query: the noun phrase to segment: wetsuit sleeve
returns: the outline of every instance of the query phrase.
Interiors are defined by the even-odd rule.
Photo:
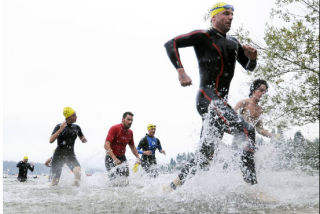
[[[238,44],[238,56],[237,60],[242,66],[244,68],[247,70],[253,71],[255,68],[257,63],[256,60],[249,60],[249,57],[248,59],[246,55],[245,57],[244,49],[243,49],[241,44],[234,38],[233,38]]]
[[[194,46],[200,43],[202,39],[198,39],[202,37],[206,34],[205,33],[204,31],[193,31],[193,32],[186,34],[181,35],[174,38],[170,40],[164,45],[166,49],[168,55],[172,63],[176,69],[181,68],[183,68],[183,65],[182,65],[179,53],[178,48],[188,47],[190,46]]]
[[[51,135],[55,134],[59,129],[60,128],[60,124],[56,125],[56,126],[53,131]]]
[[[84,136],[80,127],[81,126],[77,126],[78,130],[77,135],[78,133],[78,136],[80,139]]]
[[[256,64],[256,60],[250,60],[245,56],[244,51],[241,45],[239,45],[239,50],[238,61],[243,67],[244,68],[247,70],[253,71],[255,69],[257,62]]]
[[[33,173],[34,169],[34,166],[31,167],[30,163],[29,165],[28,163],[28,167]]]
[[[158,142],[158,146],[157,147],[160,152],[162,151],[162,148],[160,140],[157,138],[156,138]]]
[[[21,161],[17,163],[19,164],[16,165],[16,167],[20,167],[21,165]]]
[[[138,152],[139,154],[143,154],[143,150],[142,147],[143,149],[144,138],[142,138],[139,143],[137,147]]]

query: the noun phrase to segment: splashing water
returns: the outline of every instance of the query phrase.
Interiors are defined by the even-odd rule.
[[[141,169],[136,173],[130,172],[129,184],[125,186],[112,185],[105,173],[96,173],[89,177],[83,176],[80,187],[72,187],[73,175],[64,170],[59,186],[51,187],[46,176],[41,176],[37,179],[31,179],[27,182],[23,183],[18,182],[14,177],[4,179],[3,204],[3,213],[127,213],[319,213],[319,176],[318,172],[311,175],[299,170],[285,170],[275,166],[279,161],[279,151],[271,145],[263,145],[256,154],[256,164],[258,179],[258,185],[251,186],[243,182],[238,162],[238,156],[227,146],[220,146],[218,151],[208,171],[200,171],[193,177],[185,182],[183,186],[172,192],[164,192],[163,187],[175,178],[178,172],[169,174],[161,174],[156,178],[150,178]]]

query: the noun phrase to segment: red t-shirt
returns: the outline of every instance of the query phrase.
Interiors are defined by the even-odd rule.
[[[125,129],[123,125],[122,124],[118,124],[111,127],[109,130],[106,140],[110,142],[111,148],[115,156],[119,157],[125,155],[126,150],[126,146],[127,144],[135,146],[134,145],[133,133],[131,129]]]

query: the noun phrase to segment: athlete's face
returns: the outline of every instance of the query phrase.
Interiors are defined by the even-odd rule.
[[[156,129],[157,128],[152,128],[148,130],[148,132],[149,136],[153,137],[155,135]]]
[[[257,99],[258,100],[260,100],[263,95],[267,92],[267,88],[266,85],[262,85],[264,84],[260,85],[260,87],[256,89],[253,93],[253,97]]]
[[[126,129],[129,129],[131,127],[133,120],[133,116],[129,115],[126,115],[126,117],[122,119],[122,123]]]
[[[77,118],[76,112],[75,114],[74,114],[68,118],[66,120],[68,124],[71,124],[76,122]]]
[[[217,30],[223,33],[227,33],[230,30],[233,18],[233,12],[231,9],[227,9],[223,11],[214,16],[211,20],[212,26]]]

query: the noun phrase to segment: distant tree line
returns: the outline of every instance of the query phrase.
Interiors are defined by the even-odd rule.
[[[312,171],[314,170],[319,171],[319,138],[317,138],[312,141],[306,139],[299,130],[295,134],[293,139],[289,139],[285,141],[278,140],[275,145],[281,152],[278,154],[282,154],[278,157],[281,159],[281,163],[280,168],[291,169],[296,169],[298,168],[307,171]]]

